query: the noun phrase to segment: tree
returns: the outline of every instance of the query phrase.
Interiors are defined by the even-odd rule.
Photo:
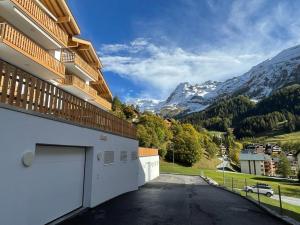
[[[225,135],[225,145],[227,148],[229,152],[229,157],[234,163],[239,164],[239,156],[240,152],[243,147],[244,146],[240,143],[235,141],[235,137],[231,129],[228,129]]]
[[[175,136],[173,136],[172,142],[169,146],[166,158],[171,161],[173,158],[173,150],[174,152],[175,161],[179,163],[183,164],[187,166],[191,166],[199,160],[201,156],[202,152],[202,147],[200,143],[200,139],[199,134],[191,124],[183,124],[182,127],[182,131],[181,131]]]
[[[281,153],[279,157],[278,168],[277,173],[287,178],[291,173],[291,166],[289,161],[286,155],[284,154],[286,153]]]
[[[126,118],[127,119],[132,120],[135,116],[136,115],[135,108],[133,106],[129,106],[127,105],[123,107],[123,112]]]
[[[299,169],[297,176],[298,178],[299,183],[300,181],[300,171]]]
[[[168,143],[172,137],[172,133],[168,128],[166,124],[162,118],[153,114],[149,113],[146,113],[140,117],[140,120],[137,127],[137,134],[140,144],[140,146],[145,147],[151,147],[158,148],[160,156],[164,158],[167,152],[167,147]]]
[[[112,105],[112,110],[115,111],[116,111],[123,108],[123,105],[119,98],[116,96],[113,98]]]
[[[116,116],[122,119],[126,119],[126,117],[123,111],[123,108],[124,106],[117,96],[113,98],[112,105],[112,113]]]

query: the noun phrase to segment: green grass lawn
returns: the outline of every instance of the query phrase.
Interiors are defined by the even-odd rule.
[[[257,176],[248,174],[237,173],[225,172],[225,185],[228,189],[232,189],[232,182],[234,190],[245,196],[245,192],[240,190],[246,185],[253,185],[257,183],[266,183],[270,185],[273,189],[276,195],[278,192],[278,184],[281,188],[281,192],[283,196],[287,196],[296,197],[300,198],[300,184],[296,182],[289,180],[284,180],[261,176]],[[160,161],[160,171],[163,173],[174,173],[188,175],[203,175],[212,179],[219,183],[221,185],[223,185],[223,172],[210,169],[203,169],[196,167],[187,167],[176,164],[168,163],[170,162]],[[283,202],[284,214],[294,218],[300,221],[300,207],[289,204]],[[279,201],[269,198],[265,196],[260,196],[261,202],[270,208],[278,212],[279,212]],[[249,194],[250,197],[257,200],[257,194]]]
[[[285,179],[277,179],[269,177],[261,176],[257,176],[248,174],[238,173],[225,172],[225,184],[231,187],[232,183],[232,178],[235,187],[242,189],[245,185],[245,184],[249,185],[253,185],[257,183],[265,183],[271,185],[276,194],[278,191],[278,185],[282,186],[281,187],[281,192],[283,196],[300,197],[300,184],[297,182]],[[176,164],[174,166],[172,163],[161,161],[160,164],[160,168],[161,172],[170,173],[174,173],[190,175],[203,175],[208,177],[214,180],[220,184],[223,184],[223,175],[222,171],[218,171],[210,169],[203,169],[195,167],[187,167]],[[246,178],[246,183],[245,181]]]
[[[266,134],[262,134],[259,136],[253,139],[247,139],[247,137],[244,141],[256,142],[273,143],[277,143],[292,142],[296,142],[300,140],[300,131],[296,132],[288,133],[286,133],[282,131],[273,131]]]
[[[266,140],[269,142],[276,142],[274,143],[283,142],[292,142],[299,141],[300,139],[300,132],[294,132],[292,133],[284,134],[280,135],[276,135],[272,137],[268,137]]]

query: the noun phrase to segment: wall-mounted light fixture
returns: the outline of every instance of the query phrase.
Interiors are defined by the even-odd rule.
[[[29,167],[32,166],[34,160],[35,154],[32,152],[25,152],[23,155],[22,160],[23,164],[25,167]]]

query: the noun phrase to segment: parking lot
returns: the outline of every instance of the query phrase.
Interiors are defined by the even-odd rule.
[[[240,197],[218,188],[207,185],[200,177],[194,176],[170,175],[162,174],[160,177],[142,187],[137,191],[125,194],[100,205],[97,207],[86,211],[60,224],[61,225],[145,225],[191,225],[195,224],[212,225],[266,225],[271,224],[273,225],[286,224],[266,213],[255,205]]]

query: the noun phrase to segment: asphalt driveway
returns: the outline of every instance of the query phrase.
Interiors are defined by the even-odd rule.
[[[279,225],[284,223],[269,215],[246,200],[240,197],[223,190],[207,185],[200,177],[173,175],[163,175],[144,186],[137,191],[125,194],[109,201],[95,208],[82,213],[60,224],[61,225],[192,225],[196,224],[211,225]]]

